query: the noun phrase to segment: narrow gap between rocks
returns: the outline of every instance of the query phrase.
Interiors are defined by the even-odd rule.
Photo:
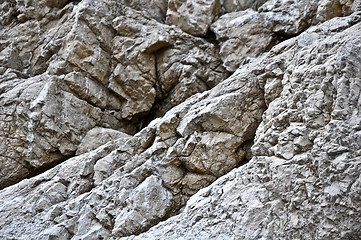
[[[53,152],[54,155],[60,156],[59,159],[49,163],[47,163],[38,168],[37,168],[30,166],[29,167],[30,172],[26,177],[26,179],[29,179],[36,176],[41,174],[51,169],[60,164],[73,157],[75,157],[75,152],[71,154],[66,156],[62,155],[59,151]]]
[[[72,3],[75,5],[79,4],[81,1],[82,0],[69,0],[67,4]]]
[[[211,30],[209,30],[207,34],[203,39],[204,39],[208,42],[212,44],[213,44],[219,54],[220,48],[220,43],[217,39],[216,34]]]
[[[144,128],[147,127],[150,122],[156,118],[165,116],[165,112],[160,114],[160,107],[164,100],[172,93],[173,89],[176,85],[171,89],[169,91],[165,92],[162,87],[161,78],[160,74],[158,70],[158,55],[163,51],[167,49],[167,46],[166,48],[162,48],[153,53],[155,57],[155,68],[156,80],[154,86],[156,90],[156,92],[161,94],[157,94],[156,98],[151,108],[148,113],[144,115],[137,128],[136,133],[140,131]],[[203,39],[212,44],[215,48],[218,54],[219,54],[220,48],[220,43],[217,39],[215,34],[213,31],[209,30],[207,34]],[[224,80],[228,78],[231,74],[230,72],[228,76],[223,79]],[[208,91],[212,88],[207,85]],[[170,109],[166,111],[166,112],[170,110]],[[175,107],[174,105],[172,108]]]
[[[153,86],[156,91],[156,98],[150,110],[141,118],[143,120],[138,121],[139,123],[136,130],[136,133],[140,131],[144,128],[147,127],[149,123],[153,120],[158,117],[162,117],[164,114],[159,115],[159,108],[161,104],[171,92],[171,89],[168,93],[164,91],[162,85],[161,81],[161,77],[158,68],[158,55],[163,51],[167,49],[168,47],[164,48],[162,48],[153,53],[154,58],[155,78],[155,82],[154,86]]]
[[[23,162],[23,166],[29,171],[29,174],[25,174],[27,175],[23,177],[25,178],[19,179],[17,180],[12,182],[8,185],[1,186],[0,189],[1,190],[10,186],[15,185],[25,179],[29,179],[37,176],[53,168],[71,158],[75,156],[75,152],[71,154],[66,156],[62,155],[59,151],[53,152],[53,155],[59,157],[58,159],[51,162],[45,164],[40,167],[36,168],[36,167],[29,165],[31,164],[27,162]]]

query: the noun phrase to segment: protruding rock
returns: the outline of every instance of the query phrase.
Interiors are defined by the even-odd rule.
[[[221,5],[219,0],[202,0],[198,1],[188,0],[170,0],[168,4],[167,18],[167,22],[170,24],[176,25],[184,31],[192,35],[197,36],[206,36],[209,30],[211,24],[215,18],[219,15]]]
[[[107,142],[121,138],[126,139],[130,138],[130,135],[127,134],[113,129],[95,127],[88,132],[82,140],[76,152],[77,156],[93,150],[107,143]]]

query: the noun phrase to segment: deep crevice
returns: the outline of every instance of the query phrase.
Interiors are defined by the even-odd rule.
[[[67,3],[67,4],[72,3],[75,5],[79,4],[81,1],[82,0],[69,0]]]
[[[28,168],[30,172],[26,177],[26,179],[29,179],[41,174],[51,169],[60,164],[73,157],[75,157],[75,152],[72,153],[66,156],[62,155],[59,150],[51,153],[53,155],[59,156],[59,159],[56,160],[45,164],[40,167],[36,168],[32,166],[29,166]]]
[[[216,49],[217,53],[219,53],[220,49],[220,43],[217,38],[215,33],[211,30],[209,30],[207,34],[203,39],[212,44]]]
[[[23,178],[17,179],[13,181],[8,182],[8,184],[2,185],[0,186],[0,190],[11,186],[15,185],[25,179],[29,179],[37,176],[53,168],[71,158],[75,156],[75,153],[66,156],[62,155],[59,151],[56,151],[51,154],[55,155],[60,156],[58,159],[53,161],[54,162],[47,163],[37,168],[33,166],[30,165],[30,163],[25,161],[23,162],[18,161],[14,159],[11,159],[16,161],[26,169],[29,173],[24,176]]]
[[[161,77],[159,72],[158,61],[158,54],[168,48],[167,46],[166,48],[162,48],[157,51],[153,53],[154,59],[155,82],[153,87],[156,91],[156,98],[151,108],[142,118],[142,120],[140,120],[137,128],[136,133],[140,131],[147,126],[148,126],[151,121],[158,117],[162,117],[157,115],[158,112],[159,114],[159,108],[164,100],[168,95],[168,93],[163,89],[161,81]]]

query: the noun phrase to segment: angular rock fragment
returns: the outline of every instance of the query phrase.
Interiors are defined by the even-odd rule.
[[[91,151],[113,140],[115,140],[120,138],[127,139],[131,136],[122,132],[107,128],[104,128],[96,127],[92,129],[91,129],[82,140],[80,145],[79,145],[77,150],[76,153],[78,155]]]
[[[167,22],[177,26],[184,31],[192,35],[197,36],[206,36],[208,32],[209,27],[215,18],[219,15],[221,5],[219,0],[202,0],[198,1],[188,0],[184,1],[176,0],[170,0],[168,4],[167,17]]]
[[[221,42],[220,47],[220,53],[225,66],[227,70],[233,72],[238,68],[240,64],[245,63],[251,59],[259,56],[279,41],[276,34],[266,25],[265,20],[261,14],[253,10],[247,10],[242,12],[236,12],[223,15],[214,23],[211,26],[212,31],[216,34],[217,40]]]
[[[266,0],[221,0],[222,4],[222,6],[224,9],[226,13],[231,12],[240,11],[245,10],[249,8],[256,10],[264,3],[268,1]]]

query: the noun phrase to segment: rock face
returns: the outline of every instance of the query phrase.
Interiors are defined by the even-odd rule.
[[[115,0],[51,1],[1,1],[0,74],[0,194],[0,239],[358,239],[361,235],[361,96],[361,2],[336,0],[302,1],[275,0],[265,1],[203,1],[153,0],[146,3],[142,1]]]
[[[38,6],[19,1],[12,3],[3,3],[3,11],[7,10],[9,24],[3,26],[0,62],[1,66],[0,101],[1,105],[0,134],[0,187],[8,186],[35,172],[63,161],[73,156],[86,133],[96,126],[118,130],[132,134],[146,122],[157,116],[161,116],[172,107],[184,101],[187,97],[213,87],[228,76],[214,46],[204,40],[190,36],[175,28],[144,17],[141,13],[113,1],[81,1],[77,6],[72,3],[55,5],[46,1],[37,1]],[[15,16],[21,11],[25,12]]]
[[[259,12],[249,9],[244,11],[228,13],[220,17],[216,22],[212,24],[211,28],[220,42],[220,53],[225,66],[227,70],[233,72],[238,68],[240,64],[246,63],[252,59],[259,56],[266,51],[270,50],[274,45],[288,38],[298,34],[308,27],[316,22],[316,14],[318,5],[318,1],[305,0],[300,1],[268,1],[259,8]],[[330,11],[329,7],[324,6],[320,3],[318,19],[323,20],[322,14],[325,14],[322,9],[326,12]],[[341,9],[337,16],[342,16],[343,13]]]
[[[231,12],[245,10],[249,8],[256,10],[264,3],[268,1],[266,0],[222,0],[222,5],[226,13],[227,12]]]
[[[184,31],[190,34],[197,36],[206,36],[208,32],[210,25],[218,14],[220,10],[220,4],[219,0],[215,0],[207,1],[203,0],[199,1],[187,0],[186,1],[180,0],[169,0],[169,7],[167,13],[167,23],[176,25]]]
[[[360,226],[360,179],[361,162],[360,153],[360,117],[361,97],[360,72],[361,60],[358,56],[361,49],[360,38],[351,37],[361,30],[361,14],[357,13],[348,18],[334,19],[319,26],[311,28],[297,37],[280,44],[263,57],[248,65],[248,68],[276,70],[283,74],[273,77],[271,72],[260,75],[260,80],[268,90],[265,94],[268,107],[258,128],[252,151],[254,155],[251,161],[219,179],[210,187],[203,189],[189,200],[185,209],[182,213],[156,226],[148,232],[130,239],[170,239],[183,237],[187,239],[313,239],[360,239]],[[276,94],[276,89],[282,90]]]

